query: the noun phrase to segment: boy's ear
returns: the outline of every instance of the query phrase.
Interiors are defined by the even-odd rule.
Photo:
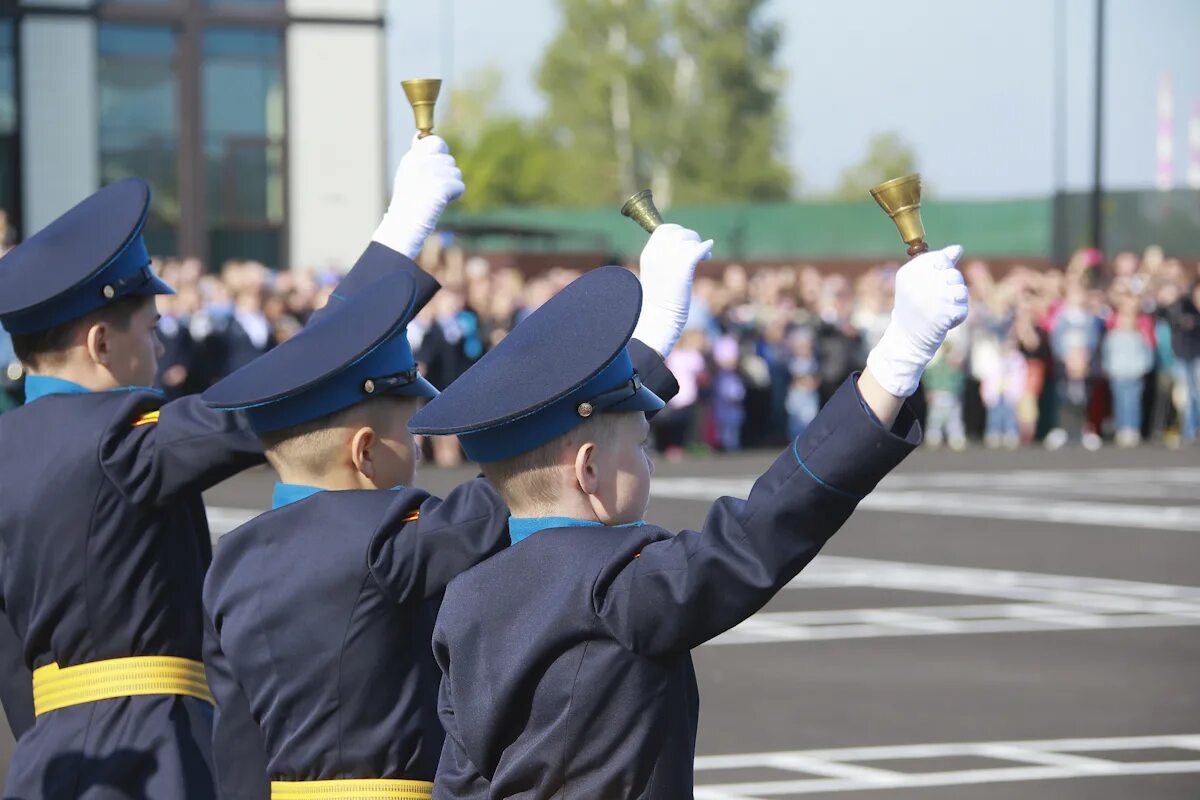
[[[588,495],[594,495],[598,488],[598,476],[595,463],[596,447],[593,442],[586,442],[577,449],[575,459],[575,478],[581,490]]]
[[[368,479],[373,479],[375,471],[372,454],[372,449],[377,439],[374,429],[368,426],[360,427],[354,434],[350,444],[350,454],[352,463],[359,473]]]
[[[98,322],[87,327],[85,338],[85,342],[89,356],[96,365],[107,365],[110,357],[110,344],[108,336],[109,331],[107,323]]]

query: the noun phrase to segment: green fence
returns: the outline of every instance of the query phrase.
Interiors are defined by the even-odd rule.
[[[670,208],[663,216],[716,239],[716,257],[748,260],[790,258],[841,259],[902,256],[903,249],[894,226],[871,200],[852,203],[760,203]],[[1089,194],[995,201],[924,201],[921,211],[931,245],[960,241],[975,255],[1058,260],[1072,248],[1090,243],[1090,198]],[[480,249],[604,250],[623,257],[634,256],[645,243],[645,234],[632,222],[620,216],[615,207],[603,209],[510,209],[481,213],[448,215],[447,223],[489,233],[474,238]],[[1200,191],[1189,190],[1169,192],[1114,192],[1105,197],[1105,242],[1108,252],[1160,244],[1171,255],[1200,258]],[[496,233],[508,228],[522,240],[515,246],[514,237]]]

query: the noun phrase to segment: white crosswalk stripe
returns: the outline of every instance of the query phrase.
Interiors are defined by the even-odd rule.
[[[981,519],[996,519],[1090,526],[1200,532],[1200,498],[1194,488],[1200,484],[1200,468],[1170,468],[1161,470],[1107,469],[1066,471],[1036,470],[1001,472],[905,474],[889,476],[858,506],[861,510]],[[755,479],[748,477],[664,478],[652,482],[651,496],[711,502],[720,496],[747,497]]]
[[[782,795],[898,789],[1059,779],[1192,773],[1200,773],[1200,735],[1182,735],[1053,740],[928,744],[705,756],[697,757],[695,800],[751,800]],[[918,770],[922,760],[970,757],[995,761],[995,767],[951,770],[942,769]],[[797,778],[721,783],[723,771],[757,769],[796,773]],[[905,771],[883,768],[879,762],[904,762]],[[1123,751],[1122,760],[1103,758],[1104,752]],[[1166,760],[1159,758],[1164,750],[1178,751],[1177,758]],[[1139,751],[1146,752],[1141,759],[1129,757]]]
[[[787,586],[788,590],[859,587],[990,598],[1012,602],[820,611],[761,612],[706,644],[711,645],[825,641],[837,639],[1188,626],[1200,625],[1200,587],[898,562],[821,555]]]

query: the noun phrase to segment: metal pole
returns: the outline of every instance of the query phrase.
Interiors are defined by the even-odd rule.
[[[1054,8],[1054,81],[1052,118],[1053,124],[1052,157],[1053,170],[1051,259],[1056,264],[1065,264],[1068,257],[1070,220],[1068,215],[1067,178],[1067,67],[1068,59],[1066,29],[1066,0],[1056,0]]]
[[[441,24],[443,41],[442,52],[442,77],[445,85],[452,91],[454,84],[455,9],[453,0],[442,0],[442,17]],[[450,99],[448,92],[446,97],[442,101],[444,115]]]
[[[1096,12],[1095,67],[1096,76],[1094,118],[1094,152],[1093,183],[1091,203],[1091,231],[1092,245],[1103,252],[1104,241],[1103,218],[1103,126],[1105,10],[1105,0],[1097,0]]]

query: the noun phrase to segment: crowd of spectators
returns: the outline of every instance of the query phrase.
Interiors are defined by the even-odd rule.
[[[1149,438],[1173,446],[1196,440],[1200,420],[1200,274],[1195,263],[1167,258],[1155,247],[1140,254],[1122,252],[1106,263],[1097,251],[1079,250],[1064,269],[1011,268],[1001,274],[982,261],[966,261],[963,267],[973,303],[969,321],[951,335],[928,370],[916,403],[925,418],[927,446],[962,449],[973,439],[995,449],[1040,443],[1053,450],[1071,442],[1093,450],[1107,440],[1126,448]],[[800,265],[750,270],[734,265],[696,279],[689,327],[667,361],[680,383],[680,392],[654,421],[657,447],[673,460],[689,452],[727,451],[784,444],[811,422],[821,405],[847,376],[859,368],[888,323],[895,263],[852,275]],[[297,332],[314,309],[324,305],[339,277],[334,273],[274,272],[255,262],[229,262],[213,273],[196,260],[166,260],[156,266],[178,294],[161,298],[163,356],[159,381],[170,397],[198,391]],[[444,287],[408,331],[419,362],[434,385],[446,386],[528,314],[579,274],[562,268],[531,276],[433,242],[422,256],[422,266],[437,275]],[[453,440],[431,442],[437,462],[452,465],[461,457]],[[7,372],[8,404],[17,401],[19,369]],[[0,367],[12,360],[0,336]]]

